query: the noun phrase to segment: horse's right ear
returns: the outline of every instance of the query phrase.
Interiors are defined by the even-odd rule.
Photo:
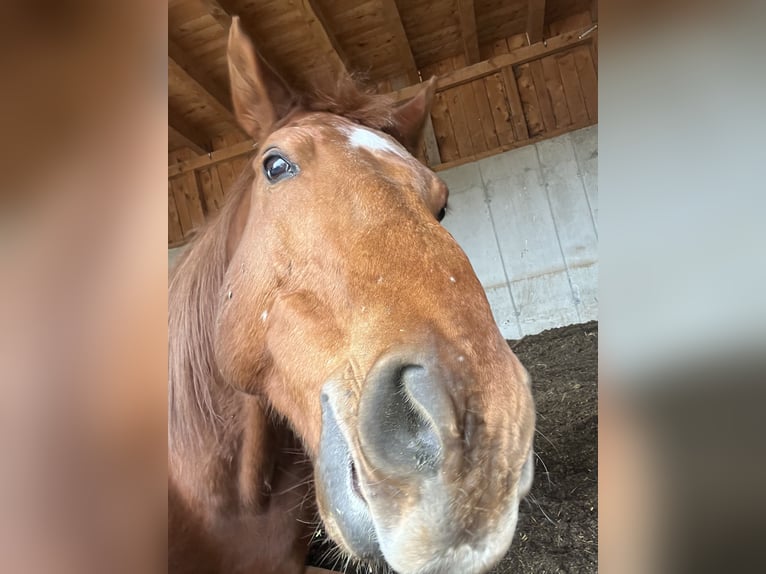
[[[228,41],[228,64],[230,77],[232,101],[236,118],[241,126],[254,140],[259,141],[263,135],[268,132],[271,126],[291,108],[293,101],[293,95],[282,79],[257,55],[251,41],[243,30],[239,17],[235,16],[232,20]]]

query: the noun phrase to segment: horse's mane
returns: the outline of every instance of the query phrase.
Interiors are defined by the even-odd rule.
[[[221,211],[197,232],[170,276],[168,303],[169,362],[168,383],[169,447],[172,452],[178,447],[201,445],[207,435],[217,436],[233,418],[228,415],[233,405],[226,404],[220,391],[224,383],[214,358],[213,329],[222,295],[224,277],[228,264],[227,242],[233,222],[245,194],[251,189],[254,174],[249,161],[248,166],[233,186]],[[332,113],[374,129],[388,131],[394,126],[394,100],[390,96],[374,94],[365,90],[351,77],[344,76],[329,84],[318,81],[312,91],[295,97],[285,118],[300,110]]]

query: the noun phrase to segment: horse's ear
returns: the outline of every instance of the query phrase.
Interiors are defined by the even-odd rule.
[[[392,134],[411,152],[415,153],[420,143],[426,120],[429,114],[436,85],[436,77],[434,76],[422,87],[414,97],[395,108],[394,113],[394,129]]]
[[[232,19],[228,41],[228,63],[230,78],[232,100],[237,121],[252,138],[258,141],[265,132],[292,107],[293,95],[282,79],[258,56],[251,41],[243,30],[238,16]]]

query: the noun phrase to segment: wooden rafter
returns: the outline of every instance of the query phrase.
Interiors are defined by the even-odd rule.
[[[507,54],[502,54],[437,78],[436,90],[440,91],[466,83],[496,73],[509,66],[520,65],[582,45],[597,41],[598,35],[597,28],[588,34],[586,28],[550,38],[545,42],[519,48]],[[237,144],[214,152],[208,156],[197,158],[169,166],[168,171],[171,178],[252,152],[252,141]],[[423,85],[409,85],[392,93],[397,101],[402,101],[414,96]],[[527,141],[533,141],[533,137]]]
[[[168,57],[190,78],[208,95],[215,100],[222,106],[231,111],[230,99],[227,93],[218,85],[205,76],[197,66],[173,40],[168,38]]]
[[[221,6],[217,0],[200,0],[208,12],[221,26],[227,33],[231,25],[232,19],[231,15]]]
[[[328,24],[315,0],[300,0],[297,5],[312,33],[321,51],[323,52],[333,68],[343,73],[347,73],[348,61],[334,34],[330,29]]]
[[[224,7],[215,0],[200,0],[210,14],[227,34],[231,28],[232,16]],[[259,56],[265,61],[268,66],[283,78],[288,77],[284,70],[279,66],[273,65],[277,60],[260,44],[249,30],[250,40],[254,44]],[[314,26],[317,21],[321,27],[324,21],[320,19],[319,12],[314,12],[314,22],[307,21],[310,26]],[[300,0],[304,3],[309,0]],[[243,23],[240,18],[240,24],[245,24]],[[303,10],[302,4],[300,9]],[[311,5],[314,4],[312,0]]]
[[[421,80],[411,47],[404,28],[398,8],[394,0],[382,0],[382,13],[388,29],[393,37],[393,41],[401,62],[405,64],[405,72],[410,84],[418,84]],[[435,165],[441,162],[439,154],[437,141],[430,116],[429,116],[424,127],[423,135],[426,148],[426,155],[429,165]]]
[[[526,33],[529,45],[542,41],[543,37],[545,14],[545,0],[529,0],[528,4],[527,23]]]
[[[175,61],[168,56],[168,78],[169,84],[182,84],[193,85],[197,91],[208,94],[210,93],[195,78],[190,75]],[[216,97],[210,97],[208,100],[210,106],[217,115],[222,118],[228,120],[236,125],[236,121],[233,114],[230,109],[221,102]]]
[[[394,0],[381,0],[382,12],[387,28],[393,37],[393,42],[399,56],[400,61],[404,63],[405,69],[411,83],[416,83],[420,81],[417,65],[415,60],[402,22],[398,8]]]
[[[190,124],[179,114],[170,108],[168,114],[169,131],[188,148],[201,155],[205,154],[211,150],[211,146],[210,139],[202,132]]]
[[[511,65],[519,65],[572,48],[595,41],[598,34],[597,30],[585,35],[587,28],[562,34],[549,39],[544,43],[540,42],[529,46],[520,47],[506,54],[501,54],[480,62],[441,76],[437,80],[436,88],[439,91],[453,87],[496,73],[502,68]],[[394,92],[395,97],[399,101],[415,96],[421,85],[414,85]]]
[[[480,56],[474,5],[474,0],[457,0],[461,34],[461,40],[466,61],[466,64],[472,64],[480,61]]]

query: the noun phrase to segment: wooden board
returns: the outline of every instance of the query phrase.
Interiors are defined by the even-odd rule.
[[[184,238],[193,230],[205,223],[205,215],[198,187],[196,174],[192,171],[170,180],[171,191],[174,197],[180,225]],[[187,160],[197,156],[191,150],[183,149],[169,153],[169,159],[171,163]]]
[[[575,65],[579,78],[586,109],[589,117],[594,123],[598,121],[598,84],[595,67],[593,62],[591,49],[587,46],[581,46],[573,50]]]
[[[560,72],[565,95],[571,118],[573,123],[580,124],[588,119],[588,114],[574,60],[574,56],[570,51],[556,57]]]
[[[487,93],[492,106],[492,111],[495,122],[495,128],[500,146],[507,145],[519,140],[513,117],[507,88],[504,81],[502,73],[498,72],[487,78]],[[491,57],[509,53],[507,40],[503,38],[496,41],[487,47],[486,56]]]
[[[505,145],[510,144],[516,140],[511,114],[505,87],[500,73],[496,73],[486,78],[487,93],[499,145]]]
[[[462,157],[473,154],[473,147],[469,130],[468,120],[465,113],[463,105],[463,94],[459,87],[444,90],[441,92],[444,96],[452,123],[452,127],[459,156]],[[440,75],[444,75],[454,70],[453,64],[451,58],[441,61],[435,65]]]
[[[176,205],[175,198],[170,181],[168,179],[168,243],[173,244],[183,240],[183,234]]]
[[[492,111],[489,98],[489,90],[488,79],[483,79],[469,83],[474,95],[476,103],[478,117],[482,128],[485,149],[489,150],[494,149],[500,145],[494,117]]]
[[[224,197],[219,177],[217,168],[213,166],[209,168],[198,171],[198,178],[200,186],[201,194],[204,199],[207,213],[212,214],[218,212],[223,205]]]
[[[529,139],[529,134],[528,127],[524,112],[514,71],[512,65],[502,69],[501,75],[503,79],[511,112],[511,119],[513,123],[517,141]]]
[[[452,161],[458,158],[459,154],[452,124],[452,120],[447,102],[447,96],[442,92],[437,91],[434,96],[431,112],[431,117],[432,123],[436,137],[439,153],[442,162]],[[422,77],[427,78],[440,75],[440,68],[436,65],[429,65],[422,70]]]
[[[545,131],[538,95],[529,64],[524,64],[515,68],[515,74],[524,115],[528,128],[528,134],[531,136],[539,135]]]
[[[545,79],[541,60],[530,62],[529,67],[530,72],[534,84],[544,128],[547,132],[556,128],[556,124],[551,95],[547,87]]]
[[[552,108],[557,129],[564,128],[572,123],[571,117],[567,103],[560,72],[555,56],[550,56],[540,59],[546,88],[551,99]]]
[[[479,153],[488,149],[484,133],[484,129],[479,111],[479,106],[477,102],[472,83],[467,83],[457,88],[456,92],[461,102],[472,148],[472,153]],[[460,69],[466,65],[466,60],[464,55],[461,54],[452,58],[452,63],[453,69]]]

